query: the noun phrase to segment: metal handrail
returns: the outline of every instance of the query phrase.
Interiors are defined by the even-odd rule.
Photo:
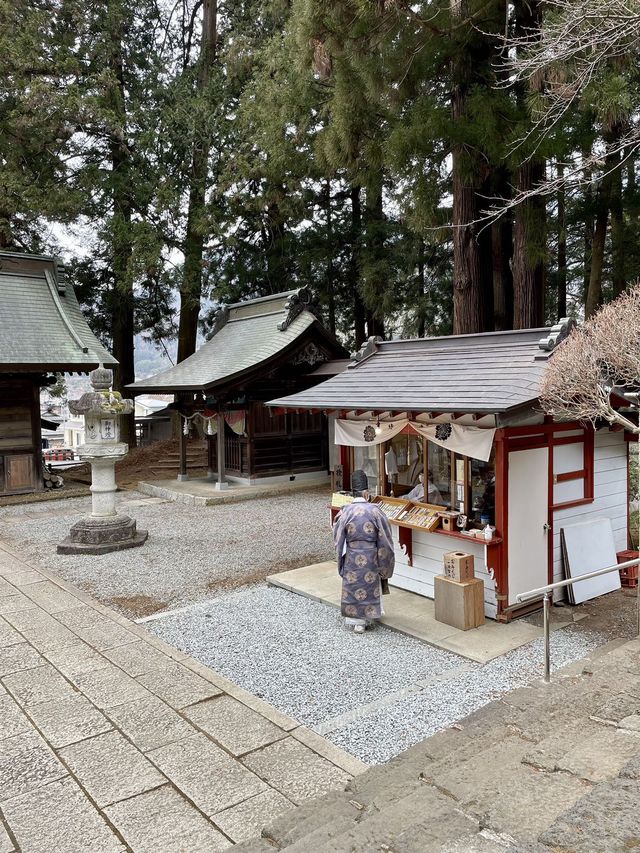
[[[586,580],[631,567],[640,564],[640,557],[588,573],[575,578],[570,578],[516,595],[516,600],[522,602],[543,596],[543,605],[544,659],[544,683],[550,683],[550,609],[554,590],[567,587]],[[636,588],[637,614],[637,632],[640,637],[640,580]]]

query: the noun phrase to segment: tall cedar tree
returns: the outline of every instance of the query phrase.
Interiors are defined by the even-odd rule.
[[[203,253],[207,228],[206,194],[209,187],[209,160],[212,141],[206,119],[201,127],[195,127],[192,142],[191,165],[188,181],[188,209],[183,251],[184,260],[180,293],[180,305],[177,360],[182,361],[196,350],[198,323],[201,304],[203,269]],[[195,89],[196,99],[208,96],[213,64],[216,60],[218,32],[218,0],[203,0],[200,50],[196,65],[197,69]]]

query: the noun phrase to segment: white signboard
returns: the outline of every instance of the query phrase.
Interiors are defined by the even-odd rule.
[[[566,526],[561,529],[565,570],[567,576],[573,578],[617,564],[616,551],[611,521],[608,517]],[[620,573],[615,571],[610,573],[569,586],[570,598],[574,604],[578,604],[621,588]]]

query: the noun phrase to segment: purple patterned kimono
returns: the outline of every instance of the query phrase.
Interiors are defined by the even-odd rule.
[[[381,618],[381,579],[390,578],[393,574],[395,558],[391,528],[387,518],[377,505],[358,499],[344,507],[336,518],[334,529],[334,540],[337,556],[339,573],[342,578],[342,615],[350,619],[367,620]]]

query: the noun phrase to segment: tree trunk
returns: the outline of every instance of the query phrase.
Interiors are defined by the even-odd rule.
[[[514,329],[536,328],[544,325],[544,262],[543,257],[546,221],[545,200],[537,195],[516,206],[514,224],[513,253]],[[532,189],[544,179],[544,163],[529,161],[522,164],[518,169],[517,187],[520,192]]]
[[[416,280],[417,299],[419,315],[417,334],[421,338],[425,337],[426,325],[426,315],[424,302],[425,292],[425,254],[424,239],[419,235],[418,240],[417,275]]]
[[[544,323],[545,307],[545,245],[546,211],[544,199],[535,195],[516,206],[514,221],[513,251],[514,329],[541,327]],[[542,6],[540,0],[514,0],[515,22],[515,36],[530,36],[533,32],[539,32],[542,20]],[[533,155],[518,167],[515,181],[518,192],[533,190],[545,178],[545,162]],[[526,113],[526,90],[520,86],[517,91],[517,97],[522,113]]]
[[[612,268],[612,276],[613,296],[615,297],[621,294],[626,287],[625,270],[625,230],[622,193],[622,174],[621,165],[618,165],[611,177],[611,191],[610,196],[611,224]],[[620,161],[620,155],[616,155],[616,161]]]
[[[117,5],[111,18],[113,29],[109,34],[110,40],[108,62],[113,81],[106,95],[109,107],[115,119],[108,142],[111,171],[113,214],[111,226],[111,260],[114,279],[114,288],[111,299],[113,355],[119,361],[114,371],[113,388],[127,398],[128,394],[125,386],[135,381],[134,354],[134,295],[130,263],[133,249],[131,239],[132,202],[131,197],[131,157],[127,139],[127,121],[124,73],[123,38],[124,23]],[[133,413],[121,417],[121,440],[133,447],[136,443],[135,417]]]
[[[462,334],[478,332],[483,330],[482,285],[482,276],[479,245],[477,241],[478,225],[474,224],[478,217],[477,198],[476,189],[465,176],[469,172],[464,161],[465,156],[462,146],[456,144],[452,151],[453,203],[453,334]],[[460,86],[455,86],[453,96],[453,115],[454,121],[462,117],[464,110],[464,96]]]
[[[5,249],[13,247],[14,243],[11,224],[11,216],[9,212],[0,210],[0,249]]]
[[[492,223],[490,236],[491,248],[491,258],[490,262],[493,311],[492,328],[498,331],[513,329],[513,279],[511,267],[513,244],[513,228],[511,213],[507,213]],[[511,175],[506,166],[495,170],[493,185],[489,189],[490,196],[507,199],[511,196]]]
[[[494,327],[497,332],[513,328],[513,283],[511,267],[512,235],[513,230],[511,220],[508,216],[503,216],[500,220],[493,222],[491,230],[494,314]]]
[[[360,254],[362,223],[361,200],[361,188],[357,186],[352,186],[350,192],[352,212],[351,233],[351,255],[349,265],[349,282],[353,300],[354,312],[354,337],[356,350],[360,348],[366,339],[365,320],[365,309],[360,289]]]
[[[609,209],[605,199],[601,197],[599,201],[595,224],[591,254],[590,274],[585,307],[585,318],[589,318],[595,313],[602,303],[602,280],[604,255]]]
[[[607,157],[605,163],[605,174],[601,180],[596,195],[596,210],[595,225],[591,250],[591,260],[589,280],[585,306],[585,318],[589,318],[595,313],[602,303],[602,281],[607,229],[611,198],[612,174],[609,170],[615,165],[612,157]]]
[[[195,352],[202,290],[203,254],[206,230],[206,195],[209,157],[211,141],[204,133],[194,139],[192,153],[187,220],[184,244],[184,263],[182,280],[180,288],[180,308],[177,361],[180,362]],[[204,92],[209,82],[211,69],[216,57],[217,21],[217,0],[203,0],[202,42],[199,60],[199,70],[197,88],[199,94]]]
[[[329,330],[334,336],[336,332],[335,284],[335,274],[333,252],[334,252],[333,235],[333,222],[331,204],[331,182],[328,178],[324,185],[322,194],[325,208],[326,226],[326,252],[325,283],[327,299],[328,317]]]
[[[557,255],[557,319],[565,318],[567,312],[567,243],[566,220],[566,207],[565,188],[561,186],[557,195],[557,242],[558,246]],[[558,162],[557,166],[558,178],[562,178],[564,174],[564,165]]]
[[[605,159],[604,172],[599,184],[596,195],[596,213],[591,255],[591,267],[585,305],[585,318],[592,316],[602,303],[602,282],[607,229],[609,214],[615,193],[614,186],[620,175],[620,156],[617,152],[608,154]],[[615,125],[605,137],[608,144],[613,144],[620,137],[621,129],[619,125]],[[621,186],[617,201],[620,207],[619,215],[622,216]],[[617,274],[622,276],[622,290],[624,286],[624,268]],[[616,261],[620,264],[620,259],[614,256],[614,274]],[[614,252],[621,253],[621,247],[614,247]],[[625,237],[621,233],[619,238],[622,243]]]
[[[453,234],[453,334],[481,333],[486,327],[485,299],[492,289],[490,231],[481,238],[479,223],[483,202],[477,190],[490,179],[488,161],[481,151],[456,140],[452,146],[452,182],[453,204],[452,218]],[[452,89],[451,111],[455,137],[461,137],[461,130],[455,131],[455,125],[463,125],[467,120],[467,98],[474,86],[486,86],[486,80],[478,70],[490,62],[493,51],[491,39],[488,35],[479,46],[470,49],[465,41],[460,43],[451,62]],[[465,0],[450,0],[450,9],[454,27],[461,33],[467,12]]]
[[[284,186],[278,185],[272,190],[275,195],[267,206],[266,225],[264,232],[266,236],[266,243],[263,248],[266,262],[266,273],[270,293],[277,293],[287,289],[284,285],[289,276],[285,245],[285,220],[283,215],[281,201],[284,197],[286,191]]]
[[[367,308],[367,336],[379,336],[384,338],[384,322],[385,294],[389,285],[386,274],[384,236],[385,221],[383,205],[383,174],[381,168],[371,178],[366,190],[365,201],[365,221],[368,268],[365,303]]]
[[[583,169],[583,178],[585,187],[584,196],[584,224],[583,247],[583,281],[582,296],[583,304],[586,304],[589,287],[591,263],[592,251],[592,247],[594,236],[594,220],[593,207],[594,203],[593,190],[591,185],[592,175],[592,169],[589,167]],[[583,160],[591,155],[591,149],[583,146],[582,153]]]

